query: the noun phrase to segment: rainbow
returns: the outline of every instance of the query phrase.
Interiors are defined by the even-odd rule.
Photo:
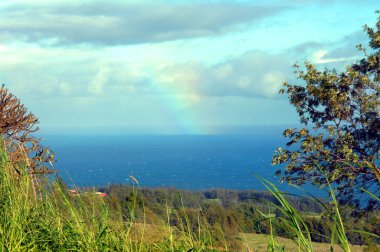
[[[155,84],[155,90],[160,98],[160,100],[162,107],[162,112],[165,116],[167,120],[171,123],[172,127],[170,131],[179,134],[204,135],[213,133],[212,128],[201,123],[199,115],[196,110],[192,109],[190,103],[194,102],[194,100],[200,99],[199,91],[194,88],[187,85],[177,85],[162,83],[163,82]],[[190,95],[183,95],[185,94],[192,94]]]

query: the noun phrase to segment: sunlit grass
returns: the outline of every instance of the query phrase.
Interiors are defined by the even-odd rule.
[[[263,217],[262,221],[269,221],[270,229],[270,233],[267,237],[268,243],[268,251],[282,251],[286,248],[292,247],[294,251],[294,246],[286,246],[277,240],[276,234],[272,232],[273,226],[283,230],[286,230],[289,238],[297,244],[297,250],[308,252],[321,250],[314,248],[316,247],[311,238],[311,232],[304,221],[305,216],[301,215],[287,200],[284,196],[285,194],[279,191],[279,190],[274,184],[267,180],[262,178],[258,178],[260,181],[273,196],[277,199],[279,204],[269,203],[273,208],[277,210],[278,214],[276,215],[261,213]],[[340,206],[336,198],[334,189],[327,179],[327,186],[331,196],[331,202],[323,202],[317,198],[309,194],[311,196],[311,200],[317,201],[324,209],[324,214],[330,218],[332,225],[329,250],[332,251],[339,251],[350,252],[352,247],[349,242],[347,235],[347,229],[344,223],[341,213]],[[361,233],[373,237],[380,238],[378,235],[368,232],[352,229],[352,232]],[[377,200],[380,198],[365,190],[372,197]],[[356,247],[355,251],[362,251]]]

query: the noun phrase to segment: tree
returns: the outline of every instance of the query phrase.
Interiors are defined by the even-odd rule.
[[[304,85],[292,85],[286,82],[280,93],[286,93],[292,105],[296,108],[301,123],[305,126],[300,129],[292,128],[284,130],[283,135],[289,139],[286,150],[279,148],[273,157],[272,164],[286,164],[285,172],[277,171],[276,175],[282,175],[282,180],[299,185],[310,182],[320,187],[326,185],[327,179],[336,187],[337,198],[341,203],[364,209],[379,209],[380,202],[370,197],[362,189],[368,190],[379,197],[380,191],[380,171],[379,167],[380,123],[379,111],[380,77],[380,17],[379,15],[376,28],[364,27],[370,39],[369,53],[359,44],[358,49],[363,52],[364,58],[347,66],[345,71],[341,72],[334,69],[318,70],[316,66],[309,62],[305,62],[305,70],[295,64],[295,72],[300,80],[304,80]]]
[[[20,100],[11,93],[2,85],[0,88],[0,142],[6,150],[9,158],[12,164],[17,164],[12,166],[14,170],[13,173],[16,178],[21,174],[21,164],[25,165],[27,174],[32,178],[33,186],[38,176],[54,172],[51,168],[51,165],[54,160],[54,155],[49,149],[42,146],[39,139],[32,135],[32,134],[40,129],[35,125],[38,124],[38,120],[32,113],[28,113],[27,109],[21,104]]]

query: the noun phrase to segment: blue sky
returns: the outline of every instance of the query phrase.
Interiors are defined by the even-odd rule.
[[[339,69],[362,56],[355,50],[355,45],[368,42],[362,28],[364,24],[374,25],[377,17],[375,11],[380,9],[380,2],[376,0],[356,1],[323,0],[221,1],[58,1],[36,0],[32,1],[2,0],[0,4],[0,79],[40,120],[40,126],[44,132],[101,132],[187,134],[215,134],[227,129],[255,126],[293,124],[298,122],[297,115],[284,96],[277,95],[283,81],[296,82],[292,67],[295,62],[311,61],[321,67],[335,67]]]

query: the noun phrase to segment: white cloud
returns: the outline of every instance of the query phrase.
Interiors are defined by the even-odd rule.
[[[312,54],[312,58],[311,61],[317,64],[335,63],[340,62],[346,62],[351,61],[357,59],[357,56],[341,57],[337,57],[333,58],[327,57],[329,56],[329,52],[326,50],[318,50]]]
[[[69,96],[71,94],[72,90],[72,89],[71,85],[66,82],[61,82],[59,85],[59,89],[62,95],[65,96]]]
[[[289,79],[289,76],[285,76],[285,72],[281,72],[277,71],[278,72],[271,72],[264,75],[262,79],[263,87],[263,93],[268,97],[272,97],[276,96],[281,88],[284,81]]]
[[[283,54],[269,54],[257,51],[253,51],[225,61],[225,62],[211,66],[206,66],[198,62],[180,63],[168,65],[155,73],[161,85],[174,93],[180,93],[193,92],[201,96],[234,96],[253,97],[276,98],[283,81],[289,79],[292,75],[291,71],[292,59]]]
[[[5,53],[8,49],[8,47],[4,45],[1,45],[0,43],[0,53]]]
[[[97,73],[91,81],[88,87],[88,91],[92,94],[96,95],[100,95],[104,94],[104,89],[107,84],[109,80],[110,74],[111,69],[107,66],[101,66],[98,71]]]
[[[57,49],[53,48],[42,50],[37,47],[15,48],[8,53],[0,56],[0,66],[3,72],[2,81],[14,84],[13,90],[26,95],[49,96],[70,96],[77,97],[100,96],[118,96],[147,94],[152,95],[177,95],[185,97],[189,97],[189,101],[195,102],[203,97],[239,96],[248,97],[255,97],[276,98],[279,87],[284,80],[292,75],[291,70],[293,59],[284,54],[269,54],[257,51],[252,51],[217,64],[207,65],[200,61],[182,62],[170,62],[163,59],[160,65],[157,60],[133,63],[129,61],[128,57],[124,60],[117,55],[114,59],[111,55],[104,60],[105,56],[101,50],[96,52],[77,49]],[[8,60],[11,55],[13,60]]]

